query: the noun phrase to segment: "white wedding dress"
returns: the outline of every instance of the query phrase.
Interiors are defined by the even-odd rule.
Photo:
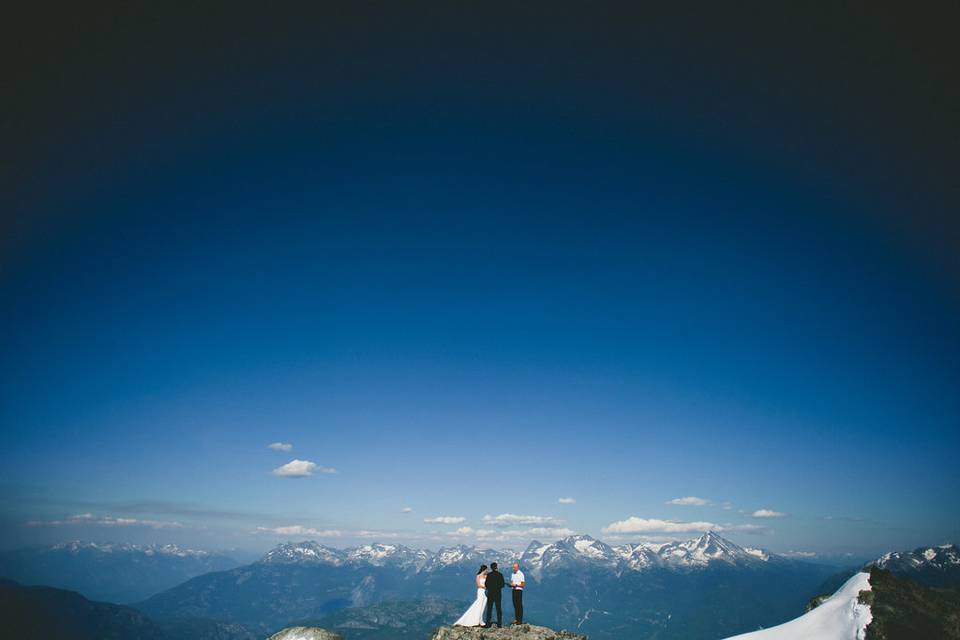
[[[476,599],[467,610],[454,624],[454,626],[463,626],[468,627],[484,625],[483,618],[487,600],[484,588],[478,588]]]

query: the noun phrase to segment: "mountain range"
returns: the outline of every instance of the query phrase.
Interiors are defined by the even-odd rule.
[[[4,606],[32,611],[51,610],[52,615],[63,617],[59,609],[82,613],[78,623],[103,635],[118,624],[126,637],[162,637],[168,640],[253,640],[294,624],[308,624],[333,629],[349,640],[377,640],[390,637],[427,638],[435,627],[452,621],[474,596],[473,578],[480,563],[520,561],[527,576],[526,606],[528,622],[573,630],[596,639],[673,638],[712,639],[777,625],[802,613],[811,597],[824,592],[823,585],[837,580],[837,568],[809,563],[736,544],[711,531],[695,539],[683,542],[611,545],[587,536],[572,536],[549,543],[534,541],[522,552],[459,545],[430,551],[394,544],[368,544],[341,550],[310,541],[281,544],[251,564],[203,573],[127,607],[90,602],[78,594],[5,583]],[[156,566],[144,560],[206,562],[222,556],[172,547],[74,544],[13,552],[20,570],[31,569],[28,560],[34,557],[47,572],[66,554],[76,575],[88,561],[100,580],[105,580],[106,557],[128,560],[120,577],[130,584],[137,569],[154,576]],[[956,584],[957,547],[951,545],[883,555],[866,570],[891,571],[936,583]],[[924,591],[900,590],[915,600]],[[899,605],[912,612],[921,605]],[[511,612],[508,598],[505,613],[508,620]]]
[[[338,549],[310,541],[282,544],[265,554],[259,562],[265,564],[303,564],[308,565],[393,567],[418,573],[439,571],[449,567],[498,561],[505,566],[517,560],[531,576],[538,577],[553,570],[586,566],[607,568],[617,574],[661,568],[680,570],[706,567],[716,562],[734,566],[755,566],[759,563],[790,562],[789,559],[760,550],[739,546],[713,532],[707,532],[698,538],[684,542],[626,544],[612,546],[586,535],[573,535],[549,544],[533,540],[522,554],[510,549],[497,550],[464,545],[442,548],[435,552],[394,544],[369,544],[347,549]]]
[[[868,565],[888,570],[897,575],[909,577],[921,584],[929,586],[948,586],[960,584],[960,549],[954,543],[935,547],[922,547],[909,551],[887,553]]]
[[[346,608],[355,610],[388,602],[411,602],[431,598],[463,603],[473,598],[473,577],[479,564],[496,561],[506,568],[516,559],[522,565],[530,583],[525,597],[529,620],[556,628],[574,628],[597,638],[654,633],[663,638],[693,637],[700,631],[716,634],[790,617],[803,606],[833,569],[742,547],[712,532],[681,543],[608,545],[587,535],[571,536],[551,543],[533,542],[522,552],[461,546],[444,548],[434,552],[393,544],[370,544],[340,550],[311,541],[281,544],[250,565],[199,576],[136,605],[154,619],[205,618],[241,625],[260,634],[297,622],[320,620]],[[362,629],[353,629],[347,637],[366,638]]]
[[[138,601],[199,575],[238,566],[241,562],[224,553],[183,548],[176,545],[154,545],[110,544],[74,541],[60,544],[45,546],[38,545],[12,551],[0,552],[0,576],[24,585],[45,585],[78,592],[91,600],[119,603],[128,603]]]
[[[738,546],[713,532],[707,532],[698,538],[684,542],[626,544],[617,546],[611,546],[585,535],[573,536],[546,545],[535,540],[521,556],[520,562],[536,578],[552,570],[588,565],[608,568],[619,574],[629,571],[644,571],[658,569],[688,570],[707,567],[714,563],[720,563],[732,566],[759,566],[757,564],[789,560],[760,550]]]

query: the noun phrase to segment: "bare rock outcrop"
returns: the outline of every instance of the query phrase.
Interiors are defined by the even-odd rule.
[[[431,640],[588,640],[586,636],[579,635],[566,631],[558,631],[545,627],[526,624],[520,625],[509,625],[502,628],[464,627],[445,626],[438,629]]]
[[[299,626],[284,629],[277,633],[271,636],[268,640],[343,640],[342,636],[318,627],[307,627]]]

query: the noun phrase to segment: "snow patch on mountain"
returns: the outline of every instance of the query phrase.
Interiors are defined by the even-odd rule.
[[[355,563],[365,563],[375,566],[397,566],[419,570],[423,568],[428,564],[432,557],[428,551],[420,549],[414,549],[398,544],[388,544],[374,543],[360,546],[347,551],[347,561]]]
[[[292,564],[296,563],[321,564],[336,566],[342,565],[346,560],[346,554],[340,550],[328,547],[312,541],[282,544],[270,551],[261,558],[260,562],[268,564]]]
[[[627,544],[615,548],[628,569],[639,570],[660,566],[675,568],[690,568],[705,567],[713,563],[721,562],[729,564],[747,564],[770,561],[773,555],[763,550],[739,546],[713,532],[708,532],[696,539],[684,542]]]
[[[869,605],[859,603],[859,596],[862,591],[870,591],[869,573],[862,572],[853,576],[833,595],[813,610],[798,618],[778,626],[735,636],[726,640],[842,640],[864,640],[867,626],[872,621],[872,614]]]
[[[417,571],[435,571],[450,567],[498,562],[506,568],[516,560],[530,576],[539,579],[545,571],[584,567],[602,568],[619,574],[625,571],[641,571],[657,568],[688,570],[707,567],[719,562],[734,565],[753,565],[767,562],[779,557],[762,550],[742,547],[709,531],[698,538],[684,542],[624,544],[614,547],[587,535],[573,535],[551,543],[533,541],[522,554],[509,550],[496,550],[465,545],[444,547],[435,552],[410,548],[400,544],[371,543],[347,549],[336,549],[311,541],[281,544],[262,557],[260,562],[286,564],[294,563],[339,565],[348,564],[397,567]]]
[[[505,565],[519,557],[517,553],[509,549],[497,550],[486,548],[481,548],[465,545],[459,545],[452,547],[442,547],[434,554],[430,558],[424,567],[425,570],[430,571],[466,564],[477,566],[495,561]]]
[[[544,544],[538,541],[532,542],[525,553],[520,557],[520,563],[524,568],[528,568],[534,577],[539,577],[546,568],[556,569],[577,566],[585,563],[612,568],[617,567],[621,560],[620,554],[609,545],[586,535],[574,535],[550,544]]]
[[[960,549],[954,544],[947,544],[934,547],[918,548],[911,551],[891,552],[885,554],[872,563],[877,567],[894,571],[904,571],[924,569],[941,570],[952,569],[960,565]]]

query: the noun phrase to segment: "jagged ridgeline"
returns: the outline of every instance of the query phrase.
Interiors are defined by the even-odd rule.
[[[574,536],[550,543],[532,542],[524,552],[484,550],[466,546],[446,548],[434,553],[398,545],[372,544],[344,550],[309,542],[280,545],[252,565],[201,576],[148,599],[137,605],[154,619],[205,618],[239,624],[259,634],[272,633],[289,625],[307,623],[341,632],[348,638],[425,637],[438,625],[454,621],[474,596],[473,579],[478,564],[495,560],[505,566],[519,558],[529,580],[524,602],[528,621],[552,628],[574,630],[594,638],[715,638],[796,617],[833,569],[739,546],[712,532],[687,542],[658,545],[628,544],[614,547],[587,536]]]
[[[0,597],[5,630],[28,629],[17,637],[152,638],[171,640],[260,640],[295,625],[322,628],[351,640],[425,640],[457,618],[474,596],[473,581],[477,565],[495,560],[505,565],[518,557],[527,575],[526,618],[533,625],[566,630],[598,640],[669,639],[713,640],[780,624],[800,616],[812,597],[838,588],[836,568],[810,564],[737,545],[711,532],[683,543],[609,545],[588,536],[573,536],[550,543],[534,542],[522,553],[457,546],[433,552],[388,544],[370,544],[348,549],[335,549],[309,541],[280,545],[251,564],[197,576],[130,607],[96,602],[66,590],[4,584]],[[921,587],[913,578],[937,584],[950,580],[960,557],[955,546],[944,546],[886,555],[872,563],[911,577],[907,584],[918,587],[877,588],[873,605],[877,615],[872,638],[925,637],[904,635],[912,620],[949,619],[957,604],[946,587]],[[505,600],[505,620],[510,620],[510,602]],[[94,573],[102,563],[89,564]]]
[[[875,561],[868,564],[867,569],[873,566],[888,570],[895,574],[909,577],[921,584],[929,586],[951,586],[960,585],[960,549],[953,544],[934,547],[921,547],[911,551],[886,553]]]

